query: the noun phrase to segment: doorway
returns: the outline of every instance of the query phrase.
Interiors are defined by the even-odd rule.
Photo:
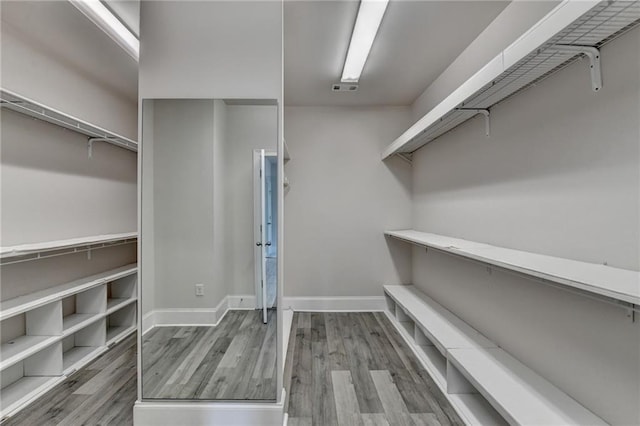
[[[276,307],[277,283],[277,257],[278,253],[277,204],[277,155],[275,151],[261,149],[253,151],[254,177],[254,209],[255,273],[256,309],[263,310],[263,322],[266,323],[268,318],[268,310]]]

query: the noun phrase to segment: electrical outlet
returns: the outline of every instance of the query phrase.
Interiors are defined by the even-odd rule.
[[[196,284],[195,287],[195,292],[196,296],[204,296],[204,285],[202,284]]]

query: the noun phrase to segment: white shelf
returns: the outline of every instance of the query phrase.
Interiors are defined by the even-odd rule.
[[[107,304],[107,309],[106,314],[110,314],[132,303],[136,302],[137,298],[111,298],[113,299],[108,299]]]
[[[68,375],[70,371],[77,369],[77,365],[83,364],[87,361],[96,357],[100,353],[107,349],[105,347],[76,346],[63,353],[63,372]]]
[[[136,326],[135,325],[131,326],[111,326],[107,328],[107,346],[114,342],[117,341],[133,332],[136,330]]]
[[[29,116],[79,133],[90,137],[103,139],[106,142],[122,148],[137,152],[138,148],[138,143],[130,139],[69,115],[7,90],[0,89],[0,104],[2,108],[6,108]]]
[[[137,232],[90,236],[63,240],[33,243],[4,247],[0,247],[0,259],[4,259],[4,263],[10,263],[18,258],[22,261],[27,260],[35,260],[48,257],[76,253],[123,244],[128,244],[137,241]]]
[[[450,353],[450,360],[510,424],[520,424],[541,425],[545,424],[606,425],[603,421],[556,387],[501,349],[496,348],[483,350],[453,349]]]
[[[63,318],[63,336],[67,336],[74,333],[79,330],[91,324],[104,317],[106,315],[103,313],[94,313],[90,314],[84,313],[76,313],[67,316]]]
[[[32,355],[49,346],[59,340],[60,336],[35,336],[23,335],[1,345],[0,352],[2,355],[2,359],[0,363],[0,371]]]
[[[476,115],[475,111],[461,111],[460,108],[489,110],[495,104],[541,80],[579,57],[581,53],[555,50],[556,45],[566,45],[600,47],[640,22],[640,2],[626,1],[603,2],[588,0],[565,0],[529,30],[460,86],[388,146],[382,154],[382,160],[396,154],[411,153]]]
[[[486,244],[412,230],[402,230],[400,231],[387,231],[385,234],[398,239],[422,246],[433,248],[448,253],[496,266],[505,269],[584,291],[590,293],[636,305],[640,304],[640,272],[607,266],[504,248],[493,246]]]
[[[36,395],[44,392],[64,379],[60,377],[44,376],[32,376],[28,377],[24,377],[2,389],[2,417],[13,411],[19,406],[27,403]]]
[[[399,332],[408,342],[436,383],[459,413],[470,424],[499,424],[505,421],[511,424],[532,424],[595,425],[606,424],[602,420],[545,379],[518,361],[452,313],[413,286],[384,286],[388,309],[387,313]],[[414,324],[413,331],[402,322]]]
[[[53,287],[37,292],[0,302],[0,320],[14,316],[66,297],[119,278],[134,274],[137,272],[137,264],[131,264],[119,268]]]

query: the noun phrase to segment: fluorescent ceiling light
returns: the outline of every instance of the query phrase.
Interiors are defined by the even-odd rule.
[[[138,61],[139,47],[139,41],[120,20],[109,11],[106,6],[102,4],[99,0],[69,0],[73,5],[95,24],[111,37],[117,43],[131,56]]]
[[[356,20],[343,70],[341,82],[357,82],[360,77],[388,4],[388,0],[361,0]]]

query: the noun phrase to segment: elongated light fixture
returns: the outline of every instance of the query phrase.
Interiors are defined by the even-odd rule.
[[[104,5],[98,0],[69,0],[71,3],[96,25],[104,31],[108,35],[130,55],[136,60],[138,60],[139,52],[139,41],[135,35],[131,33],[127,27]]]
[[[389,0],[361,0],[345,62],[341,79],[341,82],[357,82],[360,77],[386,10]]]

